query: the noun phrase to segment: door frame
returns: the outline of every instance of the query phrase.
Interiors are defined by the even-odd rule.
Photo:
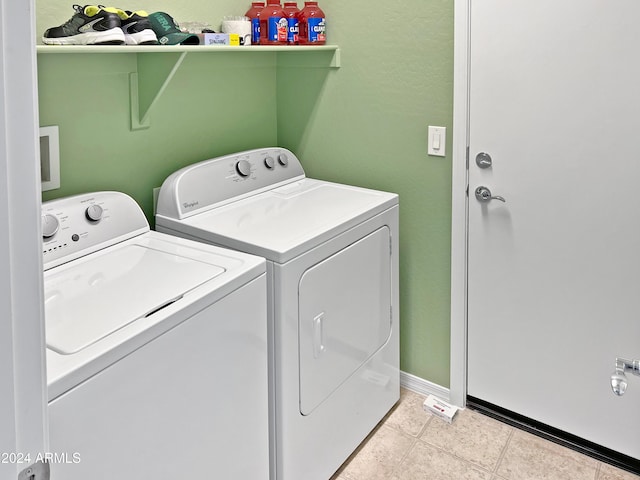
[[[454,91],[453,124],[452,181],[451,281],[450,372],[450,402],[462,408],[466,405],[467,381],[467,283],[468,267],[467,263],[468,241],[468,173],[469,111],[470,19],[470,0],[454,0]]]
[[[0,429],[0,451],[15,455],[0,465],[0,478],[15,478],[47,451],[48,439],[44,323],[44,296],[41,246],[40,203],[39,129],[35,35],[35,1],[0,0],[0,28],[3,38],[0,54],[0,103],[2,107],[0,117],[0,313],[0,378],[5,386],[0,392],[0,423],[14,427]]]

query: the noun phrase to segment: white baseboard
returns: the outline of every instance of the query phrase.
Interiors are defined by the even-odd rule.
[[[400,374],[400,385],[402,387],[425,396],[431,394],[446,402],[450,402],[450,390],[437,384],[408,373],[401,371]]]

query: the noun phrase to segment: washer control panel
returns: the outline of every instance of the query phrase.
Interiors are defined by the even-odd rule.
[[[197,163],[179,170],[167,178],[160,189],[158,200],[157,214],[170,218],[181,219],[213,207],[219,206],[242,197],[252,195],[269,189],[276,188],[290,182],[299,180],[305,177],[304,171],[299,161],[291,151],[283,148],[273,147],[246,151],[211,159]]]
[[[136,202],[128,195],[118,192],[95,192],[48,201],[42,204],[41,224],[42,228],[44,270],[59,265],[145,232],[150,229],[144,214]]]

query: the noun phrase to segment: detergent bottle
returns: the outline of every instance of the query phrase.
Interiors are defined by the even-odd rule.
[[[260,14],[260,45],[286,45],[287,41],[287,27],[288,23],[286,17],[279,0],[267,0],[267,4]]]
[[[265,6],[264,2],[252,2],[251,7],[246,13],[245,16],[249,18],[251,22],[252,32],[251,45],[260,45],[260,15]]]
[[[297,6],[297,2],[285,2],[283,9],[288,23],[287,44],[292,45],[298,44],[299,30],[299,20],[298,16],[300,12]]]
[[[304,8],[300,11],[299,18],[299,45],[324,45],[326,42],[326,35],[325,14],[319,7],[317,1],[305,1]]]

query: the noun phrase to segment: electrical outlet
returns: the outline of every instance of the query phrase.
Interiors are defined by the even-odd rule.
[[[59,146],[59,131],[58,126],[48,126],[39,128],[40,144],[41,187],[42,191],[52,190],[60,188],[60,169]]]

